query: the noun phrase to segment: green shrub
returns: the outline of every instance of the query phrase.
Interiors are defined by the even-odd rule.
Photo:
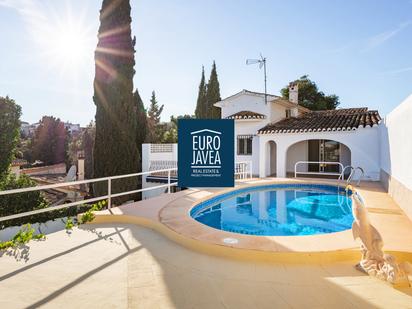
[[[74,226],[74,224],[72,218],[68,217],[65,226],[66,231],[67,230],[72,230]]]
[[[0,217],[24,212],[48,207],[48,204],[41,192],[37,191],[31,192],[19,193],[1,196],[0,197]],[[14,174],[11,173],[4,176],[0,181],[0,191],[7,190],[31,187],[36,186],[36,182],[32,180],[26,175],[21,175],[17,179]],[[34,217],[46,217],[42,214],[31,216],[0,222],[0,229],[13,225],[20,225],[29,222],[33,222]]]
[[[34,239],[37,240],[44,239],[46,235],[42,234],[34,234],[35,232],[34,228],[32,228],[30,224],[29,224],[22,226],[18,232],[14,235],[12,239],[8,241],[0,242],[0,250],[4,250],[8,248],[12,248],[25,244]]]
[[[100,201],[94,204],[93,204],[91,208],[81,215],[80,220],[80,224],[82,224],[93,221],[95,217],[96,216],[92,213],[95,211],[99,211],[103,209],[106,205],[108,203],[104,200],[105,201]]]

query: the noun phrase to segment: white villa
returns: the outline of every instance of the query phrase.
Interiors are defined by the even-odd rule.
[[[342,164],[302,164],[297,167],[297,171],[305,175],[323,174],[327,175],[336,174],[342,171],[342,167],[348,166],[361,167],[365,173],[363,177],[368,180],[379,180],[380,175],[379,154],[379,132],[378,125],[381,119],[378,111],[370,111],[366,108],[351,108],[314,112],[298,104],[298,86],[291,84],[289,100],[273,95],[267,94],[267,105],[265,101],[265,95],[261,93],[243,90],[216,103],[215,106],[221,108],[222,119],[235,119],[235,162],[251,162],[252,175],[262,177],[272,176],[281,177],[286,177],[294,174],[296,162],[302,161],[319,162],[338,162]],[[163,168],[176,167],[177,153],[177,145],[151,145],[145,144],[143,148],[143,171],[155,170]]]
[[[370,110],[366,107],[360,108],[350,108],[322,111],[311,111],[297,104],[298,100],[298,88],[291,84],[289,101],[274,95],[267,95],[267,104],[265,104],[265,94],[243,90],[216,103],[215,106],[221,108],[222,118],[235,119],[235,162],[250,162],[253,177],[289,177],[294,175],[296,162],[336,162],[336,164],[306,163],[297,166],[298,176],[327,176],[337,178],[343,167],[350,166],[363,168],[364,173],[362,180],[380,181],[399,205],[412,219],[412,211],[407,204],[412,195],[412,183],[411,160],[412,142],[409,123],[412,116],[412,94],[382,120],[377,110]],[[142,155],[142,168],[144,172],[177,167],[177,144],[143,144]],[[168,181],[166,175],[150,175],[143,178],[143,188],[152,187]],[[144,192],[144,198],[151,196],[153,191]],[[171,175],[171,181],[176,181],[176,175]],[[358,172],[356,177],[362,176]],[[349,173],[349,168],[345,173]]]
[[[296,85],[290,85],[290,92],[289,101],[274,95],[268,95],[265,105],[265,94],[244,90],[214,104],[221,108],[222,118],[235,119],[236,149],[236,161],[252,161],[254,175],[261,177],[271,176],[284,177],[294,174],[295,162],[301,161],[322,162],[340,162],[344,166],[362,167],[365,172],[364,178],[371,180],[379,180],[379,135],[378,126],[380,119],[378,111],[370,111],[366,108],[352,108],[313,112],[297,104],[298,100],[298,90]],[[339,172],[339,165],[303,164],[297,167],[300,172],[316,173],[321,172],[326,174]]]

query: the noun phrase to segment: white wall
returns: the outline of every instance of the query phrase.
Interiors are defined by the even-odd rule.
[[[251,111],[259,113],[268,116],[264,121],[269,121],[270,115],[270,108],[272,103],[265,104],[264,98],[265,97],[246,93],[232,97],[220,102],[221,108],[221,118],[225,118],[231,115],[241,111]]]
[[[400,105],[387,115],[380,126],[381,152],[381,166],[384,171],[400,182],[409,189],[412,190],[412,94],[408,98],[403,101]]]
[[[270,102],[266,105],[263,96],[246,93],[229,98],[219,103],[221,106],[221,117],[225,118],[238,112],[243,111],[250,111],[259,113],[265,115],[266,119],[235,120],[235,161],[239,162],[246,161],[252,161],[252,171],[253,175],[259,175],[259,136],[253,136],[252,149],[252,155],[237,155],[237,135],[253,135],[257,134],[257,131],[269,123],[279,121],[286,116],[285,109],[287,108],[282,105]],[[275,97],[269,97],[268,100],[271,100]]]
[[[235,120],[235,161],[238,162],[252,161],[252,171],[253,175],[258,175],[259,163],[259,156],[258,152],[259,142],[259,136],[254,136],[252,142],[252,155],[237,155],[237,136],[240,135],[255,135],[258,130],[265,125],[261,123],[264,120]]]
[[[290,133],[268,134],[259,135],[262,142],[260,146],[260,161],[259,173],[261,177],[265,177],[265,155],[264,146],[267,141],[272,140],[276,142],[278,151],[277,160],[277,177],[286,177],[287,149],[292,145],[298,142],[311,139],[325,139],[334,140],[344,144],[351,150],[351,164],[355,167],[359,166],[363,168],[365,172],[365,180],[372,180],[377,181],[380,177],[380,168],[379,161],[380,157],[379,130],[378,126],[362,128],[361,127],[356,130],[346,131],[313,132],[301,133]]]
[[[286,172],[290,173],[294,172],[295,167],[295,163],[299,161],[308,161],[308,141],[303,141],[298,143],[297,143],[289,147],[287,154],[287,161]],[[299,166],[298,167],[298,171],[303,172],[307,172],[308,166],[307,168],[307,164],[303,164]]]
[[[170,152],[153,152],[153,149],[151,149],[151,144],[146,143],[142,145],[142,172],[146,172],[149,171],[151,161],[177,161],[177,144],[170,144],[167,146],[172,148]],[[165,188],[158,189],[145,191],[142,194],[143,199],[151,198],[165,192]],[[156,186],[161,185],[158,183],[147,182],[146,179],[147,175],[143,177],[142,187],[147,188]],[[161,167],[157,168],[158,169],[168,168],[171,166],[167,166]]]
[[[412,95],[411,95],[390,113],[385,118],[379,127],[380,129],[380,138],[381,142],[380,146],[381,179],[382,183],[394,200],[412,221],[412,129],[411,125],[412,115]]]

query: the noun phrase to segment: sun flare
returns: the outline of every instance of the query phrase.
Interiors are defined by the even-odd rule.
[[[90,53],[89,39],[86,34],[87,33],[82,32],[82,29],[77,29],[70,25],[62,25],[51,33],[49,50],[55,61],[64,66],[76,66],[82,64],[82,57],[89,57],[88,53]]]
[[[71,8],[67,8],[58,15],[56,11],[49,7],[46,13],[33,20],[31,30],[32,34],[41,54],[46,58],[49,65],[54,68],[58,68],[60,72],[77,71],[82,70],[86,64],[93,62],[93,54],[96,43],[96,36],[92,34],[97,31],[87,20],[85,11],[75,15],[73,14]]]

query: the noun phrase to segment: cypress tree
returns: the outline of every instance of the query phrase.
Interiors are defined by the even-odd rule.
[[[199,119],[209,118],[207,116],[207,96],[206,98],[207,90],[207,86],[205,82],[205,79],[204,68],[202,65],[202,71],[201,80],[199,86],[197,102],[195,112],[195,117]]]
[[[148,132],[147,123],[147,117],[145,108],[142,100],[137,89],[136,89],[134,93],[134,100],[136,107],[136,115],[138,126],[136,141],[140,152],[141,154],[141,147],[145,140]]]
[[[93,157],[94,178],[134,173],[139,171],[140,155],[136,140],[137,125],[136,106],[133,96],[134,56],[134,41],[131,37],[131,9],[129,0],[103,0],[100,16],[100,24],[98,36],[98,42],[95,54],[94,102],[96,106],[96,133]],[[138,185],[137,179],[133,177],[112,181],[112,194],[136,189]],[[103,182],[95,184],[94,189],[95,196],[100,196],[107,193],[107,184]],[[118,204],[131,198],[126,196],[113,200]]]
[[[152,91],[152,95],[150,101],[150,105],[148,111],[148,116],[147,120],[148,128],[148,139],[147,137],[148,142],[153,143],[157,143],[161,142],[161,138],[163,134],[163,131],[160,125],[160,117],[164,107],[164,105],[159,106],[158,102],[156,98],[155,91]]]
[[[164,105],[159,106],[158,102],[156,98],[155,91],[152,91],[152,93],[150,101],[150,105],[148,111],[148,117],[156,124],[160,123],[160,117],[164,107]]]
[[[221,113],[220,108],[214,106],[213,104],[219,101],[221,101],[220,92],[220,88],[218,78],[215,61],[214,60],[209,80],[207,87],[207,105],[208,117],[206,118],[215,119],[220,119],[221,117]]]

